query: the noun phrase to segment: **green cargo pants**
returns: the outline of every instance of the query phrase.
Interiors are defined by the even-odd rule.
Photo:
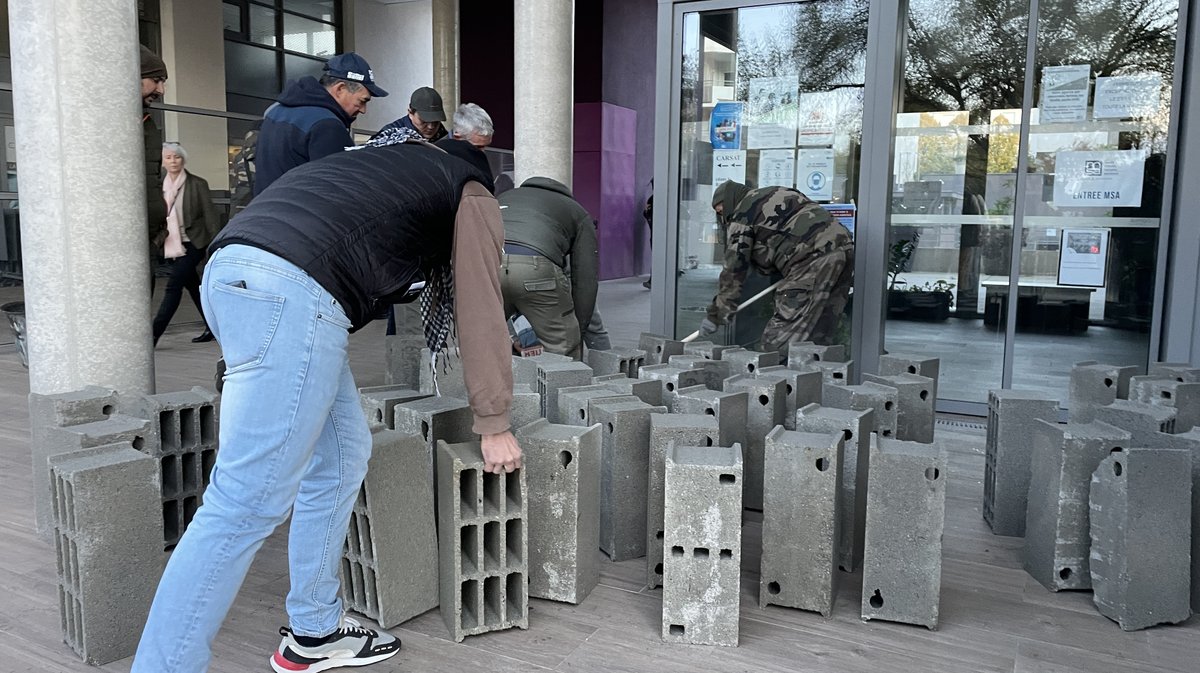
[[[582,359],[581,332],[575,313],[570,282],[560,267],[542,256],[503,254],[499,280],[507,316],[519,312],[527,318],[546,351],[571,357],[577,360]]]

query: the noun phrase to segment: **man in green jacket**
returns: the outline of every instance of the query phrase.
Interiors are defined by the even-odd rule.
[[[505,228],[505,243],[500,275],[501,287],[507,316],[517,311],[527,318],[546,351],[582,359],[581,333],[593,315],[597,290],[598,256],[596,234],[591,216],[574,198],[566,186],[550,178],[534,177],[498,197]],[[568,263],[572,271],[569,279],[565,273]]]

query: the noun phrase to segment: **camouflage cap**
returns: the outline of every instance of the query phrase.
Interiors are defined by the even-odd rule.
[[[751,190],[744,184],[730,180],[727,180],[716,187],[713,192],[712,207],[715,209],[719,204],[724,204],[723,210],[726,215],[730,214],[743,197]]]

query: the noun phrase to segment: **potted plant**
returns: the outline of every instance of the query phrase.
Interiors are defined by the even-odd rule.
[[[947,319],[954,302],[952,289],[956,286],[945,279],[919,285],[908,285],[905,281],[899,280],[899,275],[911,269],[912,257],[920,239],[919,232],[914,231],[909,238],[900,239],[891,246],[888,267],[889,284],[888,289],[888,317],[892,318],[931,321],[943,321]]]

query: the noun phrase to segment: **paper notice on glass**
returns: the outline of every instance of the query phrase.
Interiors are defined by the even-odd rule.
[[[1090,65],[1068,65],[1043,67],[1039,123],[1069,122],[1084,121],[1087,117],[1087,107],[1090,84]]]
[[[827,146],[833,144],[839,100],[836,94],[824,92],[800,94],[798,112],[798,133],[797,146]]]
[[[850,233],[853,237],[855,231],[856,215],[856,204],[850,203],[845,204],[821,204],[834,219],[843,225]]]
[[[746,150],[715,150],[713,154],[712,177],[712,184],[714,188],[726,181],[731,180],[741,183],[745,183],[746,167]]]
[[[758,187],[774,186],[794,187],[795,181],[796,155],[794,150],[784,149],[780,150],[760,150],[759,158]]]
[[[1105,273],[1107,264],[1109,229],[1063,229],[1061,241],[1058,275],[1058,285],[1093,287],[1103,287],[1105,283]]]
[[[1093,113],[1094,119],[1117,118],[1134,118],[1150,116],[1159,109],[1162,84],[1162,79],[1160,75],[1149,73],[1142,73],[1127,76],[1105,77],[1097,77]]]
[[[717,102],[712,112],[710,123],[710,139],[713,149],[738,149],[740,145],[740,134],[743,102]]]
[[[833,197],[832,189],[834,170],[834,151],[830,149],[800,149],[798,153],[796,181],[797,189],[814,201],[831,201]]]
[[[1064,151],[1056,153],[1053,200],[1052,205],[1059,208],[1086,207],[1139,206],[1141,204],[1146,150],[1123,150],[1119,151]]]
[[[790,148],[795,146],[798,85],[798,78],[793,77],[752,78],[749,83],[749,98],[746,115],[747,131],[747,147],[751,149],[774,148]]]

